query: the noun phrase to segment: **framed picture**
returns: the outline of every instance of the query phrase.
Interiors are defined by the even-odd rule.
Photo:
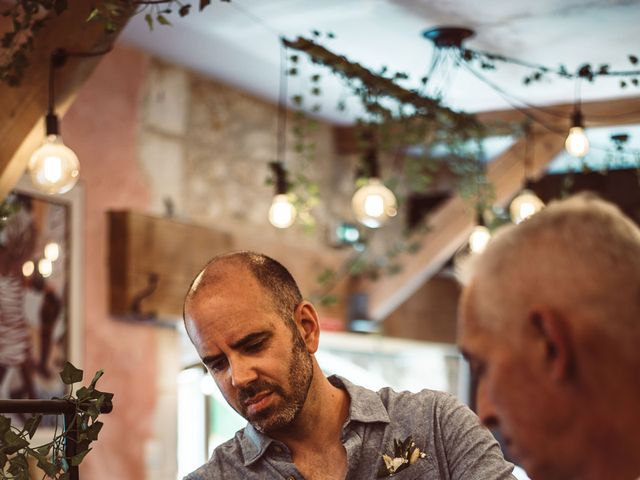
[[[81,190],[78,186],[65,195],[51,196],[37,193],[24,178],[2,202],[0,210],[0,399],[47,399],[64,394],[64,386],[58,374],[66,360],[80,366],[81,325],[81,295],[80,262],[82,254],[81,235]]]

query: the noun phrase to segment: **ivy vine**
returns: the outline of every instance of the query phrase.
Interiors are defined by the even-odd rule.
[[[96,441],[103,424],[98,418],[102,411],[110,411],[113,394],[100,391],[95,387],[103,374],[102,370],[97,371],[88,386],[82,386],[74,393],[74,385],[83,380],[83,371],[66,362],[60,376],[64,384],[69,386],[69,393],[60,399],[70,403],[74,408],[74,412],[64,429],[59,429],[57,425],[51,441],[41,445],[33,446],[31,442],[41,422],[43,414],[35,414],[29,417],[22,426],[14,425],[10,416],[0,415],[0,474],[0,480],[30,480],[28,458],[33,458],[40,469],[44,471],[45,476],[53,480],[69,480],[71,467],[79,466],[91,448],[92,442]],[[69,442],[74,442],[76,446],[75,455],[71,457],[66,455],[65,446]],[[70,436],[77,432],[77,436]]]
[[[22,81],[24,73],[30,62],[29,55],[34,47],[34,40],[37,34],[50,20],[63,14],[69,7],[68,0],[22,0],[13,2],[0,12],[1,16],[11,19],[11,27],[0,39],[1,52],[0,59],[0,80],[11,86],[18,86]],[[180,0],[107,0],[100,2],[93,2],[87,20],[102,23],[106,34],[113,34],[124,19],[132,15],[143,13],[149,28],[153,29],[154,24],[171,25],[166,16],[176,11],[181,17],[189,15],[192,9],[192,3]],[[212,0],[199,0],[198,6],[200,12],[209,5]],[[229,2],[232,0],[218,0],[222,2]]]

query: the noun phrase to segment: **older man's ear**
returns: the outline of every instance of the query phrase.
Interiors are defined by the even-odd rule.
[[[319,337],[320,331],[318,315],[313,305],[307,301],[303,301],[296,307],[295,314],[296,322],[300,333],[307,347],[307,350],[312,354],[317,351],[319,344]]]
[[[566,318],[557,312],[551,309],[543,307],[532,309],[528,318],[530,325],[535,333],[537,342],[541,342],[541,348],[543,367],[544,371],[549,374],[551,379],[557,382],[561,382],[566,380],[571,377],[574,372],[575,362],[575,354],[572,342],[571,332]]]

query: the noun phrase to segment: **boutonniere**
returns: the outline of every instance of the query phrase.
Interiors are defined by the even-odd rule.
[[[401,441],[394,439],[393,453],[391,455],[383,453],[382,458],[384,462],[378,473],[378,477],[388,477],[392,476],[413,464],[419,459],[426,457],[426,454],[417,447],[411,436],[409,436],[403,441]]]

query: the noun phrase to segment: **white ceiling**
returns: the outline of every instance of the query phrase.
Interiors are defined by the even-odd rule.
[[[407,72],[412,80],[402,83],[408,88],[417,88],[419,78],[426,74],[434,50],[432,44],[422,37],[423,30],[443,25],[465,26],[476,31],[476,35],[464,44],[469,47],[497,53],[551,66],[565,65],[571,72],[586,62],[596,65],[607,63],[614,69],[631,69],[627,54],[640,55],[640,36],[637,29],[640,16],[640,0],[450,0],[444,1],[424,0],[234,0],[230,3],[214,1],[202,12],[195,10],[184,19],[173,14],[171,27],[156,26],[150,33],[142,14],[134,17],[121,35],[121,40],[165,59],[275,102],[277,98],[280,63],[280,34],[292,40],[299,36],[309,36],[312,30],[334,33],[336,38],[321,40],[325,47],[375,70],[387,65],[389,70]],[[511,94],[537,105],[572,102],[575,97],[575,82],[560,79],[524,87],[522,80],[527,71],[516,67],[499,66],[497,71],[485,74]],[[465,72],[457,70],[445,93],[445,101],[457,110],[478,111],[510,108],[509,104],[494,91]],[[323,116],[337,123],[349,123],[358,112],[355,100],[347,102],[349,111],[341,113],[336,110],[337,100],[348,92],[339,82],[328,79],[323,84]],[[615,79],[599,78],[593,85],[582,81],[581,94],[583,101],[640,95],[640,88],[632,86],[622,90]],[[305,88],[303,77],[289,79],[289,93],[293,94]]]

